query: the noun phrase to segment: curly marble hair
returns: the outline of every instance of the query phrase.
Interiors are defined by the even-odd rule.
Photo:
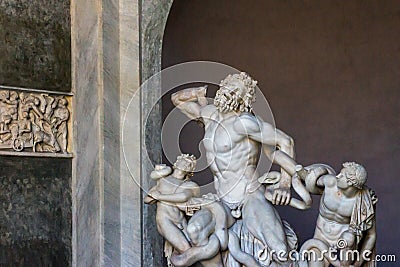
[[[187,172],[187,176],[192,176],[195,169],[197,160],[195,156],[193,155],[185,154],[181,154],[183,155],[178,156],[173,166],[174,169],[179,169],[183,171]],[[183,168],[179,168],[177,163],[181,161],[184,161],[185,163]]]
[[[350,176],[347,171],[347,173],[346,178],[348,183],[349,183],[353,186],[359,189],[362,189],[367,180],[367,172],[363,166],[354,162],[345,162],[344,164],[343,162],[343,167],[351,171]]]
[[[256,98],[255,95],[255,89],[258,82],[253,79],[245,72],[240,72],[242,73],[228,75],[225,79],[221,81],[220,86],[221,88],[226,87],[233,85],[238,82],[242,83],[246,91],[245,95],[241,96],[236,93],[232,94],[230,99],[223,99],[226,101],[221,101],[224,97],[224,92],[220,90],[217,91],[214,104],[219,107],[220,111],[231,111],[252,112],[252,103],[254,103]]]

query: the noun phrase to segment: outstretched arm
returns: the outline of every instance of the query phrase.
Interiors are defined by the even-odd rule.
[[[186,115],[191,119],[198,120],[201,116],[200,112],[202,106],[206,106],[208,104],[205,95],[206,95],[207,85],[202,87],[185,89],[172,94],[171,99],[174,105],[179,109]]]
[[[187,189],[171,194],[164,194],[158,191],[153,192],[151,195],[154,198],[160,201],[163,201],[173,203],[181,203],[185,202],[189,200],[193,197],[199,196],[200,194],[200,188],[196,185],[193,183],[187,183],[186,186]]]
[[[237,132],[247,136],[251,139],[263,144],[263,150],[267,157],[274,163],[280,165],[282,175],[279,183],[279,187],[274,191],[274,195],[272,201],[273,204],[287,205],[290,201],[290,194],[291,178],[295,171],[295,167],[297,164],[294,159],[295,155],[294,148],[294,142],[292,138],[282,131],[274,127],[270,124],[262,121],[251,115],[245,115],[238,118],[235,122],[235,128]]]
[[[184,191],[179,193],[171,194],[163,194],[156,191],[151,196],[156,199],[160,201],[164,201],[174,203],[180,203],[188,201],[193,195],[191,191],[190,190],[186,190]]]
[[[336,174],[333,168],[328,165],[320,163],[316,163],[306,167],[299,165],[296,166],[296,171],[297,175],[301,180],[301,181],[305,182],[305,186],[307,191],[312,194],[322,194],[324,189],[326,180],[331,180],[334,186],[336,180],[335,177]],[[324,177],[328,175],[328,179]]]

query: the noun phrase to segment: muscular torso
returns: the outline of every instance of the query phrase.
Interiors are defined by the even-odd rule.
[[[237,133],[234,128],[235,120],[239,117],[235,115],[226,119],[219,118],[218,112],[214,112],[209,120],[205,120],[205,133],[203,141],[206,153],[207,160],[210,165],[210,168],[214,176],[214,183],[218,195],[222,200],[228,204],[240,204],[243,200],[247,190],[254,190],[258,175],[256,172],[256,165],[259,158],[260,148],[260,144],[250,139],[246,136]]]
[[[320,206],[319,215],[317,222],[317,227],[315,233],[315,237],[322,239],[326,241],[331,245],[336,245],[337,240],[339,239],[341,235],[344,231],[348,230],[351,217],[356,198],[355,197],[349,198],[344,195],[336,186],[326,187],[323,194],[321,198]]]
[[[156,216],[160,218],[160,221],[169,220],[173,222],[178,225],[186,221],[184,214],[180,210],[177,204],[168,203],[161,201],[157,201],[157,212]],[[159,191],[163,194],[173,194],[183,192],[181,191],[185,189],[183,187],[179,187],[185,184],[185,182],[177,179],[171,176],[159,180],[157,186]]]

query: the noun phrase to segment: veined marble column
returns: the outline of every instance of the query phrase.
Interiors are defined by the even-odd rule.
[[[156,230],[154,220],[154,210],[142,204],[143,193],[141,187],[147,189],[150,185],[147,178],[152,165],[145,157],[145,141],[152,142],[154,148],[150,156],[152,161],[160,161],[161,157],[160,141],[161,109],[157,107],[151,118],[146,132],[144,115],[152,108],[149,103],[161,95],[160,85],[139,91],[140,83],[161,69],[161,50],[162,38],[167,16],[172,1],[104,0],[73,0],[71,9],[72,23],[72,87],[75,95],[74,118],[76,156],[73,162],[73,266],[163,266],[163,242]],[[125,113],[129,106],[129,112],[125,119]]]

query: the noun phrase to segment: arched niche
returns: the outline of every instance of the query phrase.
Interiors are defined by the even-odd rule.
[[[277,111],[277,125],[294,136],[300,146],[314,147],[312,136],[321,136],[332,141],[340,139],[339,143],[327,141],[317,143],[327,148],[315,150],[315,155],[304,156],[306,150],[298,149],[299,157],[304,158],[306,163],[322,160],[325,154],[338,156],[330,162],[337,168],[344,157],[367,162],[373,187],[384,194],[380,200],[388,211],[377,214],[387,223],[382,228],[395,229],[396,213],[391,206],[397,201],[390,187],[394,182],[390,177],[394,177],[396,163],[399,159],[399,151],[392,151],[399,132],[398,123],[391,117],[399,107],[397,103],[399,81],[393,70],[398,68],[397,37],[398,24],[397,6],[390,3],[375,5],[371,2],[363,6],[361,1],[350,3],[333,3],[329,6],[325,3],[312,2],[291,4],[262,1],[271,6],[267,11],[270,22],[262,26],[269,31],[277,29],[271,37],[273,44],[268,50],[272,60],[266,61],[261,70],[254,71],[237,62],[234,67],[244,69],[258,78],[264,75],[268,78],[262,87],[270,89],[272,107]],[[115,137],[120,135],[122,118],[133,91],[146,79],[161,70],[162,48],[165,27],[173,0],[122,0],[116,1],[74,0],[72,4],[72,29],[73,71],[72,86],[75,93],[75,136],[77,151],[74,161],[73,190],[73,266],[91,266],[111,263],[117,266],[163,266],[163,241],[156,231],[153,208],[142,204],[143,192],[133,183],[125,165],[120,142]],[[137,108],[134,119],[130,122],[133,159],[137,166],[132,175],[141,177],[140,184],[146,190],[151,186],[147,178],[152,167],[151,162],[141,161],[146,140],[155,145],[150,159],[158,162],[161,158],[160,142],[161,106],[152,107],[151,103],[160,96],[160,84],[156,81],[134,100]],[[314,102],[309,98],[330,86],[334,89],[323,100],[344,100],[359,99],[367,107],[372,107],[357,122],[358,131],[351,134],[352,138],[342,138],[332,132],[314,132],[315,128],[302,129],[297,123],[300,111],[307,111],[303,117],[307,125],[319,125],[331,120],[311,119],[313,114],[331,115],[333,112],[322,112],[323,106],[320,101]],[[334,125],[342,129],[353,124],[348,116],[356,116],[359,112],[344,113],[349,106],[337,101],[343,108]],[[301,29],[306,30],[300,39],[289,39],[291,32],[286,32],[279,28],[285,25],[294,31]],[[303,95],[300,89],[305,79],[311,82],[315,91]],[[397,241],[389,232],[382,238],[388,244],[384,252],[391,253],[389,246]],[[316,21],[336,24],[325,31],[315,31],[314,27],[321,27]],[[340,86],[354,85],[359,91],[347,98],[347,91]],[[147,134],[142,116],[151,108],[155,109],[147,124]],[[362,93],[364,88],[374,89],[376,102]],[[244,54],[252,52],[247,57],[261,60],[256,49],[250,52],[243,49]],[[309,28],[302,28],[302,24],[294,23],[300,15],[308,24]],[[359,151],[368,146],[368,152],[357,154],[360,158],[353,158],[354,147]],[[310,48],[306,44],[316,32],[320,34]],[[197,3],[211,6],[217,1],[192,1]],[[296,117],[286,112],[289,107],[297,109]],[[379,133],[379,138],[362,135],[366,132]],[[281,44],[294,44],[301,47],[300,51]],[[273,90],[281,90],[287,95],[273,95]],[[319,84],[322,75],[330,83]],[[341,37],[340,42],[328,39],[333,36]],[[93,118],[91,125],[81,118]],[[295,102],[304,98],[309,105]],[[378,179],[389,179],[390,182],[379,183]],[[325,57],[335,55],[339,56],[328,61]],[[338,149],[337,153],[326,153],[330,149]],[[312,106],[321,108],[317,112],[311,110]],[[365,38],[365,42],[349,42]],[[302,71],[311,70],[307,75],[302,75]],[[338,46],[333,52],[327,48]],[[299,60],[308,55],[306,62]],[[244,5],[249,4],[245,1],[237,1]],[[280,11],[285,17],[276,16]],[[314,46],[321,49],[315,53]],[[115,180],[106,177],[121,177]],[[290,84],[285,78],[292,79]]]
[[[400,159],[400,151],[398,147],[400,101],[400,78],[398,74],[400,67],[399,43],[400,19],[397,15],[400,7],[394,0],[379,4],[373,1],[329,2],[308,1],[304,2],[293,2],[257,0],[249,2],[244,0],[195,1],[175,0],[172,6],[164,35],[162,56],[164,68],[180,63],[193,60],[207,60],[221,62],[247,72],[259,81],[259,86],[269,101],[274,115],[277,127],[293,137],[296,144],[297,161],[305,165],[320,162],[328,163],[338,171],[344,161],[356,161],[364,165],[368,172],[368,185],[376,191],[379,199],[377,252],[393,253],[392,244],[398,241],[391,232],[383,229],[396,229],[397,214],[393,205],[399,199],[392,186],[397,183],[397,163]],[[284,207],[279,210],[282,217],[288,220],[299,234],[301,242],[312,236],[318,211],[318,202],[315,198],[313,208],[305,213]],[[294,220],[300,216],[304,220]]]

